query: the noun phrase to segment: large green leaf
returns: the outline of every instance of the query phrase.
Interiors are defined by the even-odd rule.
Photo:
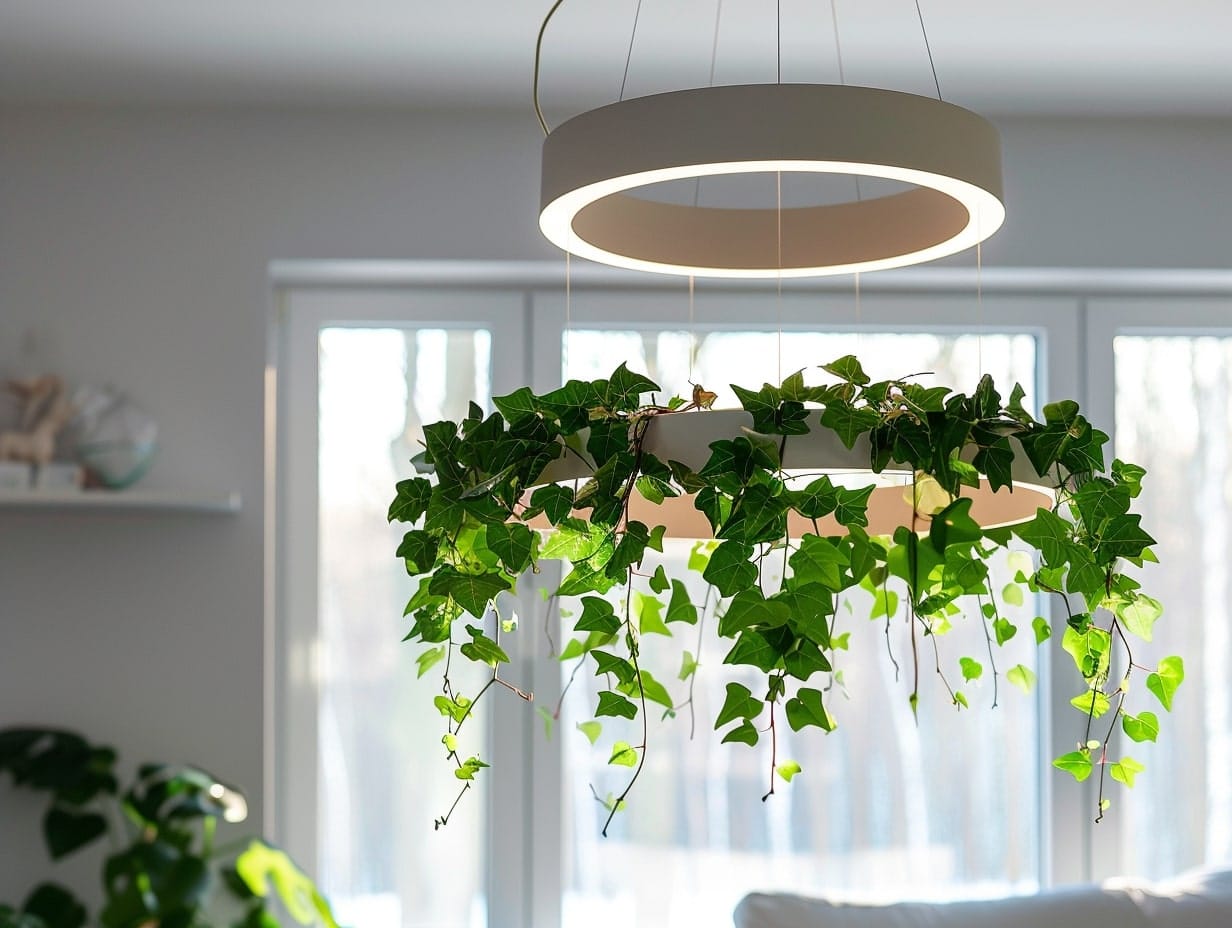
[[[754,553],[751,546],[731,540],[722,543],[713,553],[703,573],[703,578],[714,586],[722,596],[732,596],[742,590],[750,587],[755,583],[758,574],[756,566],[751,562]]]
[[[10,923],[15,928],[32,928],[30,918],[39,919],[38,924],[51,928],[82,928],[87,924],[88,914],[84,905],[65,887],[52,883],[42,883],[33,890],[23,903],[22,911],[26,919],[18,919]],[[5,925],[5,917],[0,913],[0,925]]]
[[[89,844],[108,832],[107,820],[100,814],[92,812],[79,812],[53,806],[46,814],[43,821],[43,833],[51,857],[57,860]]]
[[[236,860],[235,867],[237,872],[254,895],[264,899],[274,892],[292,918],[301,925],[319,925],[325,928],[338,928],[329,905],[310,878],[300,870],[286,853],[260,841],[253,841]]]
[[[498,594],[511,588],[511,584],[507,578],[498,573],[471,574],[459,572],[456,568],[446,566],[437,569],[430,580],[429,589],[434,595],[447,596],[473,616],[480,618],[484,616],[492,599]]]
[[[517,575],[530,566],[535,537],[527,526],[519,522],[497,523],[486,526],[486,544],[498,557],[510,574]]]
[[[818,727],[828,732],[835,728],[835,722],[823,705],[823,695],[821,691],[803,686],[794,697],[788,700],[785,707],[789,724],[795,732],[810,726]]]
[[[725,701],[713,725],[716,730],[736,719],[752,719],[758,717],[765,707],[765,702],[754,697],[749,689],[741,684],[732,682],[727,684]]]
[[[1176,656],[1170,656],[1160,660],[1157,671],[1149,674],[1146,683],[1148,690],[1154,694],[1165,709],[1171,711],[1174,694],[1184,679],[1184,670],[1182,657]]]

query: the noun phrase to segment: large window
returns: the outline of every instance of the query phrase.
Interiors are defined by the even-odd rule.
[[[1232,693],[1220,668],[1231,660],[1225,571],[1232,479],[1227,453],[1232,336],[1135,330],[1136,317],[1112,305],[1084,312],[1077,298],[886,296],[699,290],[691,313],[682,287],[637,291],[576,285],[568,304],[558,286],[435,287],[409,284],[378,289],[288,288],[283,295],[280,353],[276,805],[279,840],[310,861],[347,922],[376,928],[533,928],[727,923],[741,894],[758,888],[881,899],[1022,893],[1067,878],[1123,872],[1160,876],[1232,854],[1232,790],[1222,773],[1232,750]],[[795,737],[789,749],[807,772],[763,806],[765,766],[755,751],[719,743],[709,724],[728,677],[704,639],[678,642],[707,662],[692,695],[697,725],[684,713],[655,727],[653,752],[632,803],[604,839],[596,793],[618,792],[618,776],[574,728],[591,717],[593,694],[580,674],[548,736],[534,708],[496,700],[469,734],[500,771],[462,799],[447,828],[432,827],[456,796],[456,782],[440,759],[441,726],[398,618],[413,586],[392,554],[397,541],[383,518],[393,482],[407,471],[422,425],[525,383],[547,390],[563,378],[603,376],[623,360],[651,374],[670,396],[701,382],[731,406],[726,384],[768,381],[853,351],[880,377],[931,372],[939,383],[967,385],[987,371],[1000,383],[1020,382],[1036,406],[1057,395],[1077,396],[1084,377],[1100,421],[1116,422],[1116,451],[1149,467],[1154,510],[1143,513],[1165,558],[1151,579],[1173,611],[1167,639],[1142,650],[1187,654],[1186,711],[1169,723],[1134,793],[1117,793],[1112,825],[1090,825],[1091,795],[1048,769],[1047,759],[1074,741],[1073,673],[1021,634],[1001,660],[1035,667],[1041,686],[1033,693],[975,691],[971,711],[958,719],[940,690],[925,695],[917,727],[884,649],[902,655],[906,646],[853,602],[851,660],[841,670],[854,712],[838,707],[839,732]],[[551,710],[571,670],[551,653],[566,629],[531,588],[524,592],[512,669]],[[946,638],[956,655],[985,646],[974,626]],[[1019,628],[1048,604],[1024,602]],[[1157,835],[1150,841],[1118,839],[1118,832]],[[662,680],[676,677],[675,667],[651,668]],[[1200,579],[1177,567],[1202,563]],[[683,542],[663,557],[687,558]]]

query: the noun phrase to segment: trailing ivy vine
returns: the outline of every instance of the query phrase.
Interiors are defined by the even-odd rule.
[[[686,652],[680,676],[690,690],[681,701],[644,666],[650,631],[665,635],[715,615],[726,664],[753,667],[765,677],[756,691],[732,681],[714,723],[725,742],[767,746],[768,791],[801,771],[798,764],[777,757],[778,728],[833,730],[838,723],[829,706],[835,654],[850,642],[833,631],[838,604],[856,590],[867,591],[873,619],[906,620],[911,634],[909,705],[917,711],[925,646],[948,700],[960,710],[969,704],[960,686],[984,676],[983,661],[942,655],[944,632],[964,614],[983,625],[997,704],[995,651],[1018,632],[1000,606],[1040,591],[1055,595],[1065,622],[1058,636],[1042,617],[1031,625],[1037,644],[1056,637],[1087,683],[1076,697],[1076,747],[1052,762],[1080,782],[1099,772],[1098,817],[1106,810],[1105,776],[1131,787],[1143,765],[1113,751],[1118,728],[1133,742],[1155,741],[1160,722],[1132,685],[1139,681],[1166,711],[1185,674],[1180,656],[1145,667],[1134,659],[1132,639],[1150,640],[1163,608],[1122,568],[1154,560],[1153,540],[1130,510],[1145,475],[1142,467],[1105,459],[1106,434],[1092,427],[1072,400],[1045,405],[1040,422],[1024,406],[1021,385],[1004,400],[986,375],[970,396],[906,379],[872,382],[854,356],[820,366],[830,383],[808,384],[803,371],[759,390],[731,387],[753,421],[751,433],[715,442],[701,468],[658,458],[645,447],[649,428],[671,429],[674,415],[705,415],[715,395],[697,386],[692,397],[657,403],[658,385],[622,364],[608,379],[571,382],[542,396],[525,387],[495,400],[490,416],[472,402],[465,420],[427,425],[416,477],[400,482],[388,518],[412,525],[396,550],[410,575],[422,577],[405,610],[412,623],[406,639],[428,645],[418,658],[420,676],[443,666],[437,706],[445,720],[444,749],[465,794],[487,763],[461,750],[459,736],[481,700],[498,687],[529,701],[531,696],[501,674],[510,660],[500,641],[513,624],[498,607],[526,574],[556,560],[565,565],[551,601],[578,597],[571,636],[559,656],[603,679],[592,721],[578,726],[593,744],[603,737],[602,718],[641,719],[641,742],[604,745],[610,764],[632,768],[623,793],[602,799],[611,816],[621,808],[647,759],[648,709],[690,707],[697,652]],[[824,475],[792,476],[781,465],[789,441],[814,429],[832,430],[849,449],[867,437],[874,473],[892,465],[913,474],[911,523],[886,536],[869,534],[866,510],[873,487],[845,488]],[[712,528],[712,537],[695,547],[687,567],[706,584],[705,602],[695,603],[682,576],[641,570],[649,551],[663,551],[664,527],[629,518],[635,492],[656,505],[670,497],[689,496]],[[1056,491],[1056,506],[1010,528],[983,529],[971,516],[969,491],[985,475],[992,489],[1010,488],[1015,455],[1025,455],[1037,475]],[[475,693],[460,692],[449,669],[459,657],[490,668],[486,684]],[[582,463],[588,476],[573,486],[543,482],[544,469],[565,455]],[[994,590],[988,561],[1012,545],[1020,551],[1010,585]],[[1030,668],[1016,664],[1004,677],[1025,690],[1035,681]],[[790,514],[808,521],[816,533],[788,534]],[[818,521],[829,517],[840,529],[827,533]]]

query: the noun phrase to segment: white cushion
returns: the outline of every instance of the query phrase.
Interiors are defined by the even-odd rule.
[[[1166,883],[1152,884],[1111,881],[1101,886],[1068,887],[1031,896],[948,903],[900,903],[888,905],[850,904],[784,894],[752,894],[744,898],[735,911],[735,928],[1072,928],[1232,928],[1232,870],[1196,872]]]

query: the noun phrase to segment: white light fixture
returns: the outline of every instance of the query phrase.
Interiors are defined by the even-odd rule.
[[[920,263],[971,248],[988,237],[1004,223],[998,134],[984,118],[955,105],[917,95],[853,86],[794,84],[713,86],[625,100],[576,116],[550,132],[544,142],[540,226],[545,236],[564,251],[599,262],[636,270],[705,277],[754,278],[801,277],[863,272]],[[764,172],[856,175],[915,184],[906,192],[830,205],[737,209],[662,203],[632,195],[637,188],[669,180]]]

